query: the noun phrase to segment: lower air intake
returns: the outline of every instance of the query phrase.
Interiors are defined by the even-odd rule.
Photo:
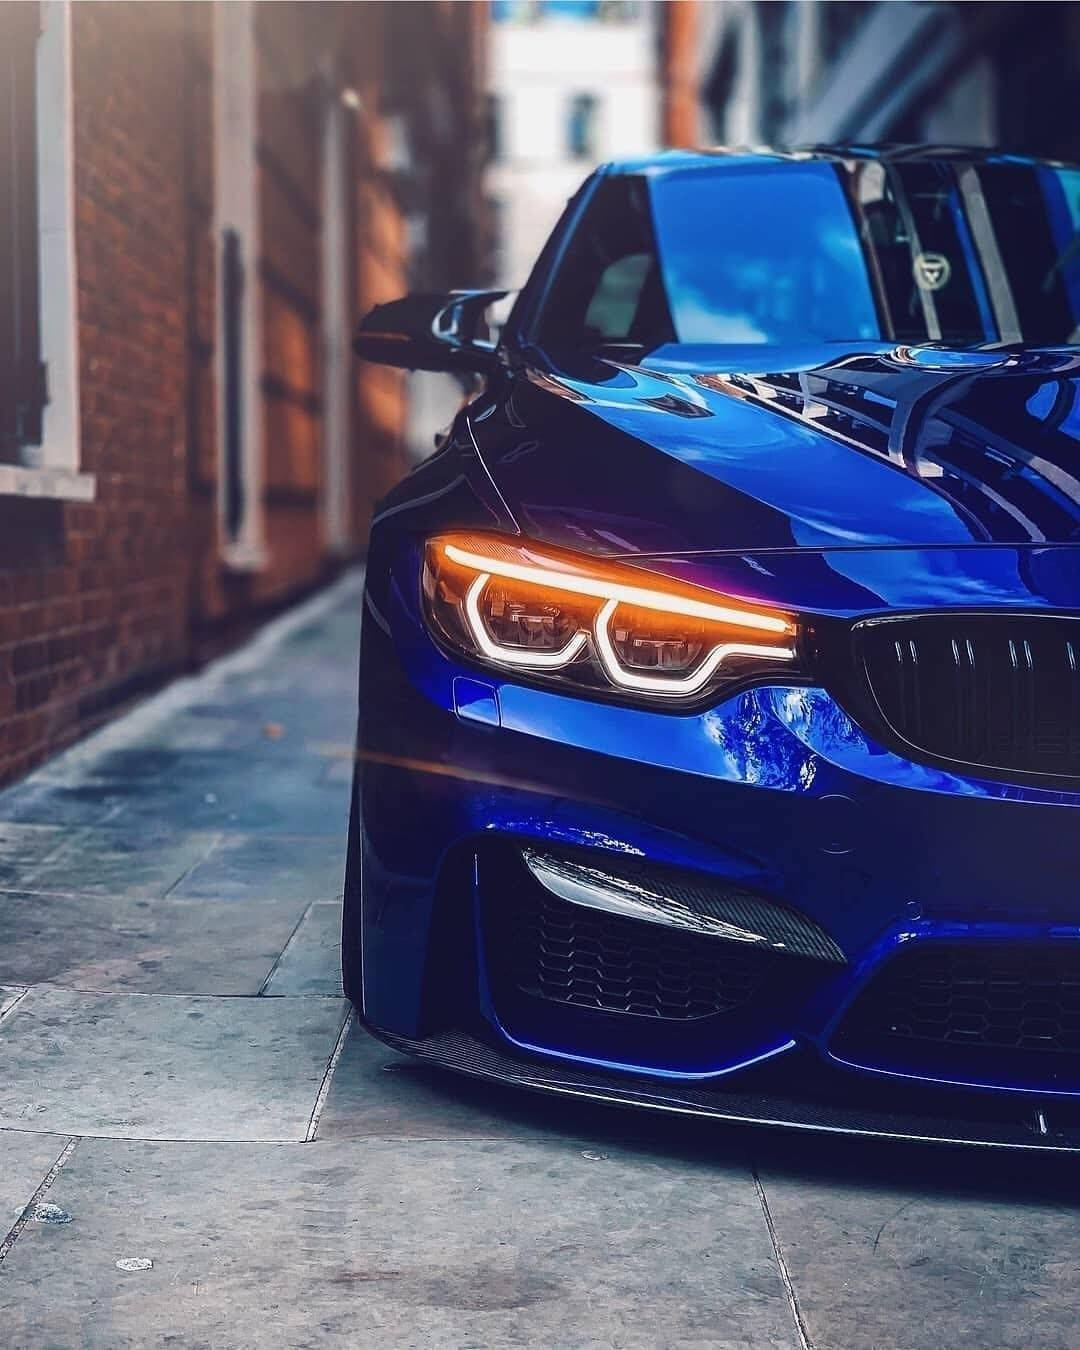
[[[1004,945],[991,942],[957,944],[917,943],[896,955],[853,1005],[836,1042],[837,1048],[860,1051],[863,1058],[903,1045],[946,1048],[959,1055],[966,1051],[1043,1052],[1064,1057],[1080,1055],[1080,942],[1062,941],[1054,943]]]
[[[753,996],[775,958],[772,951],[663,929],[649,923],[575,906],[536,889],[518,912],[512,959],[516,983],[523,992],[554,1002],[650,1018],[684,1021],[708,1017],[741,1007]]]
[[[793,1019],[811,993],[843,969],[844,954],[821,928],[795,910],[712,876],[598,849],[537,850],[508,840],[485,840],[477,855],[476,883],[482,924],[481,956],[491,1021],[521,1046],[651,1072],[709,1074],[773,1053],[790,1040]]]

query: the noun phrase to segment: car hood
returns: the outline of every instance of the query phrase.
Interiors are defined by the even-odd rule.
[[[598,554],[650,557],[695,553],[888,548],[1048,547],[1080,543],[1080,350],[960,349],[867,345],[795,351],[668,346],[639,363],[592,359],[568,371],[526,370],[507,400],[504,435],[485,434],[486,406],[473,413],[477,446],[501,494],[524,533]]]

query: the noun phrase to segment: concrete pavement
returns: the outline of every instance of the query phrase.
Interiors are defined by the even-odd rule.
[[[440,1075],[394,1055],[353,1026],[339,988],[337,938],[353,724],[360,583],[351,576],[197,678],[182,681],[0,797],[0,1344],[6,1347],[332,1347],[665,1346],[886,1348],[1075,1346],[1080,1296],[1080,1173],[1074,1163],[825,1140],[668,1121],[515,1094]]]

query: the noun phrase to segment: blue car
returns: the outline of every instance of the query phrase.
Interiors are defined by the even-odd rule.
[[[730,1120],[859,1134],[1055,1149],[1080,1148],[1080,169],[1011,155],[944,149],[851,146],[788,152],[673,153],[600,168],[570,202],[494,345],[483,319],[494,292],[413,295],[371,311],[355,342],[365,359],[471,377],[471,394],[432,456],[385,497],[372,527],[362,626],[359,723],[343,924],[344,987],[368,1029],[397,1049],[464,1073],[555,1093]]]

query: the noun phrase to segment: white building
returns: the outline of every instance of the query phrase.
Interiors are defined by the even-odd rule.
[[[657,58],[653,4],[622,0],[494,0],[489,64],[491,160],[487,188],[494,205],[497,284],[513,290],[523,285],[539,251],[570,196],[597,162],[655,150],[658,137]]]

